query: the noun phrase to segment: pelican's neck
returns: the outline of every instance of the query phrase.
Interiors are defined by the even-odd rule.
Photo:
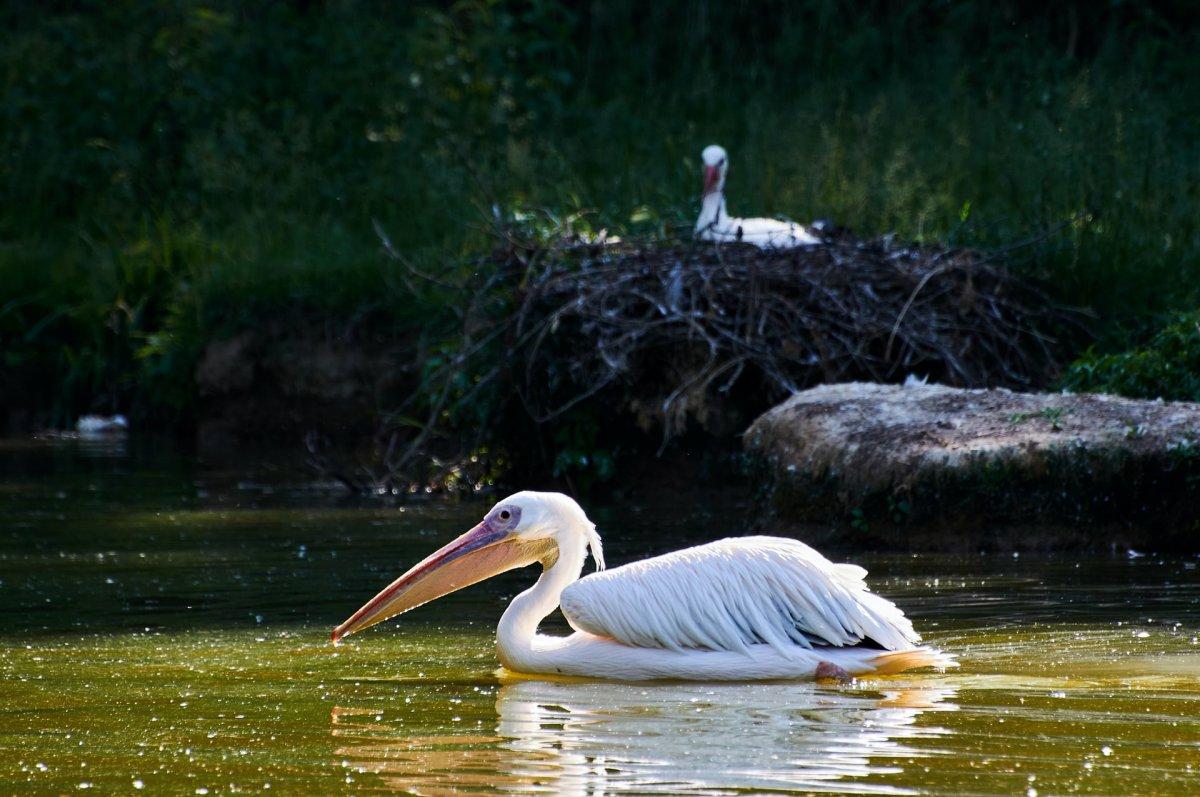
[[[535,585],[514,598],[502,616],[497,631],[497,642],[500,660],[511,669],[519,671],[527,668],[521,666],[532,652],[538,624],[559,606],[559,599],[564,589],[579,578],[587,552],[587,544],[585,534],[558,534],[558,556],[554,564],[544,570]]]
[[[725,214],[723,189],[719,189],[709,193],[703,197],[701,211],[698,218],[695,231],[699,233],[717,224]]]

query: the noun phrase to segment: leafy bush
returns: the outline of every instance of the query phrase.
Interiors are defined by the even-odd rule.
[[[1169,400],[1200,401],[1200,312],[1178,315],[1144,344],[1123,352],[1106,354],[1090,350],[1070,366],[1064,378],[1064,387],[1083,392],[1104,392],[1151,399],[1160,397]]]

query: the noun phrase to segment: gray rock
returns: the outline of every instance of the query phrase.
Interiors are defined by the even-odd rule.
[[[848,383],[821,386],[801,392],[758,418],[746,433],[745,444],[770,484],[769,501],[775,520],[832,524],[866,536],[901,542],[937,543],[927,532],[962,533],[975,545],[981,529],[1011,528],[1024,524],[1059,526],[1051,545],[1156,540],[1160,547],[1200,548],[1200,404],[1137,400],[1092,394],[1019,393],[1006,390],[969,390],[911,383],[906,386]]]

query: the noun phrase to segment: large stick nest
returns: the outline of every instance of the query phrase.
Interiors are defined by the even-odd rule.
[[[375,226],[386,252],[403,267],[398,274],[415,293],[432,288],[454,314],[454,333],[431,332],[415,358],[426,366],[420,389],[383,418],[377,465],[348,470],[309,441],[315,465],[357,490],[409,490],[478,489],[489,460],[474,453],[519,442],[495,438],[496,419],[518,408],[542,426],[585,406],[595,415],[623,411],[667,443],[693,420],[718,437],[739,434],[754,417],[796,390],[818,383],[853,380],[896,382],[911,374],[951,386],[1028,388],[1047,384],[1058,372],[1054,332],[1079,325],[1080,313],[1056,307],[1040,288],[1009,270],[1004,260],[1021,246],[1000,253],[900,244],[890,237],[866,241],[839,233],[810,248],[765,252],[751,246],[678,240],[645,243],[583,242],[568,229],[546,242],[504,231],[501,246],[460,279],[421,271],[396,250],[379,224]]]
[[[891,237],[865,241],[841,234],[813,247],[765,252],[751,246],[708,243],[572,245],[532,248],[514,244],[495,255],[500,270],[522,275],[517,304],[508,320],[508,363],[516,366],[517,386],[529,412],[539,423],[551,420],[590,397],[620,385],[619,394],[647,425],[658,421],[666,440],[679,431],[689,415],[705,423],[713,406],[747,380],[763,411],[774,401],[811,384],[858,380],[892,382],[913,374],[946,384],[967,387],[999,386],[1022,388],[1045,385],[1059,368],[1052,331],[1079,316],[1056,307],[1040,289],[1015,275],[997,257],[970,250],[899,244]]]

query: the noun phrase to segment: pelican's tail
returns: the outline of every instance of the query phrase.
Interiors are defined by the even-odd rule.
[[[876,656],[872,663],[875,668],[872,674],[891,674],[913,669],[925,667],[932,667],[940,671],[944,671],[950,668],[957,668],[959,664],[953,655],[928,646],[921,646],[916,648],[894,651],[883,651]]]

